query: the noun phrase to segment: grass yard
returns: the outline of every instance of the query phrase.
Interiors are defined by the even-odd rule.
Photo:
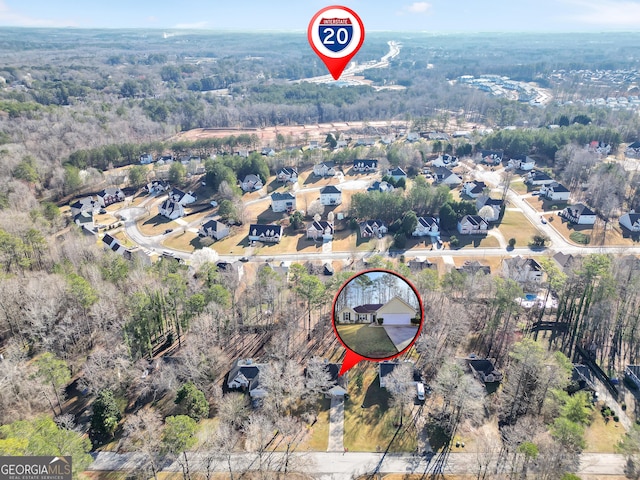
[[[329,422],[330,400],[326,398],[322,398],[318,402],[317,408],[318,414],[316,421],[312,425],[308,426],[309,433],[297,448],[295,449],[299,451],[326,451],[328,446],[329,428]]]
[[[522,247],[528,245],[534,235],[540,234],[540,231],[534,226],[531,223],[523,213],[519,211],[510,210],[506,210],[503,218],[498,228],[507,242],[511,238],[516,238],[516,247]]]
[[[538,196],[533,196],[525,199],[525,203],[526,202],[539,212],[554,211],[561,211],[567,206],[567,202],[563,201],[550,201],[542,198]]]
[[[350,371],[349,397],[345,402],[345,423],[344,446],[350,451],[384,451],[388,448],[389,452],[414,452],[417,446],[417,432],[411,420],[409,415],[405,414],[404,425],[401,429],[394,425],[398,420],[398,410],[390,407],[391,399],[390,395],[386,390],[381,388],[379,382],[377,365],[369,363],[355,368]]]
[[[128,236],[124,230],[120,230],[114,233],[106,232],[107,233],[108,233],[119,241],[119,243],[125,247],[130,248],[135,247],[136,245]]]
[[[383,358],[398,353],[397,349],[387,334],[384,328],[380,327],[372,327],[368,324],[357,324],[353,325],[336,325],[339,336],[348,347],[361,355],[376,358]]]
[[[237,255],[244,254],[244,249],[249,246],[248,233],[249,226],[247,224],[239,226],[230,227],[230,235],[219,241],[216,241],[212,246],[213,249],[220,254],[233,254]]]
[[[146,216],[142,217],[137,223],[138,228],[143,235],[152,236],[162,234],[169,228],[175,229],[179,226],[176,222],[158,214],[152,217]]]
[[[551,226],[568,241],[577,245],[581,245],[571,238],[571,234],[578,232],[584,235],[588,235],[591,239],[591,245],[598,244],[597,241],[598,236],[594,234],[594,230],[592,226],[582,225],[574,225],[568,222],[557,215],[554,214],[550,215],[545,215],[545,217]]]
[[[527,193],[528,191],[527,187],[524,183],[523,181],[513,181],[515,182],[511,182],[510,187],[512,190],[521,195]]]
[[[179,231],[179,233],[168,236],[162,243],[165,246],[177,250],[188,252],[192,252],[197,249],[201,249],[203,247],[200,241],[201,239],[197,233],[187,231],[185,232]],[[215,242],[211,247],[215,249]]]
[[[375,239],[367,239],[365,240],[361,239],[357,230],[355,231],[348,228],[341,231],[335,232],[333,241],[332,250],[336,252],[347,252],[355,250],[358,251],[371,251],[377,248],[377,243]]]
[[[584,452],[611,453],[618,453],[616,447],[625,434],[625,428],[618,422],[610,421],[606,423],[598,408],[593,411],[592,422],[585,430],[586,447]]]
[[[499,248],[500,246],[499,240],[492,236],[486,235],[461,235],[456,233],[455,234],[459,241],[458,247],[455,248],[456,250],[465,248],[467,249],[471,249],[480,247],[485,248]],[[448,238],[442,238],[447,244],[447,248],[451,249],[448,243]]]

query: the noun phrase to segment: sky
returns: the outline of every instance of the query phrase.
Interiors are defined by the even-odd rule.
[[[192,29],[251,31],[255,30],[304,31],[313,15],[321,8],[338,4],[351,8],[362,18],[366,31],[399,31],[443,33],[476,32],[565,32],[640,31],[640,0],[437,0],[423,1],[353,0],[348,1],[296,0],[211,0],[207,1],[195,0],[108,0],[0,0],[0,26],[47,27]]]

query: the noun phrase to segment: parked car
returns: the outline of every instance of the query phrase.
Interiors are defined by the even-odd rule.
[[[541,223],[543,224],[547,224],[547,220],[546,222],[545,218],[542,217],[541,219]]]
[[[536,196],[540,195],[540,192],[538,191],[534,191],[533,193],[532,191],[532,196]]]
[[[417,396],[418,400],[423,401],[425,400],[425,391],[424,384],[421,382],[416,382],[416,384]]]
[[[106,209],[103,208],[99,210],[100,215],[101,214],[105,214],[107,213]]]
[[[210,204],[213,207],[217,207],[218,205],[219,204],[215,201],[211,201]]]
[[[239,260],[242,262],[247,262],[250,260],[245,256],[241,257]]]
[[[170,229],[166,229],[164,233],[167,234],[171,233],[173,230],[174,229],[168,228]]]

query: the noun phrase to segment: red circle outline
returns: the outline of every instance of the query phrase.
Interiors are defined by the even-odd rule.
[[[307,34],[308,41],[315,53],[324,61],[328,59],[334,60],[339,59],[346,59],[347,63],[357,54],[364,42],[365,36],[365,30],[364,25],[359,15],[350,8],[338,5],[332,5],[324,8],[318,11],[312,18],[308,25]],[[318,50],[313,41],[312,34],[312,26],[317,18],[326,11],[332,9],[340,9],[347,12],[355,18],[359,24],[361,31],[361,37],[359,43],[352,53],[346,56],[333,58],[325,55]]]
[[[356,273],[344,282],[336,294],[332,303],[331,318],[332,326],[336,337],[346,350],[366,360],[370,361],[379,362],[396,358],[405,353],[415,344],[421,333],[424,323],[424,309],[421,297],[417,289],[413,283],[397,272],[391,270],[378,268],[373,268]],[[406,282],[416,295],[420,308],[421,320],[416,334],[410,343],[401,351],[391,356],[378,358],[364,356],[355,351],[347,346],[337,331],[335,317],[335,306],[338,297],[346,285],[355,278],[361,275],[370,272],[382,272],[394,275]]]

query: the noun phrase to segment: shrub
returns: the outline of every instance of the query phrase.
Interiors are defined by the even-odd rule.
[[[619,422],[619,416],[615,415],[613,417],[614,422]]]
[[[514,248],[514,247],[516,243],[516,239],[514,238],[510,238],[508,241],[508,243],[509,247]]]
[[[590,243],[590,236],[582,233],[580,232],[572,232],[569,237],[571,240],[577,243],[586,245]]]
[[[419,317],[414,317],[410,319],[411,323],[411,324],[415,325],[419,325],[421,321],[421,318]]]
[[[451,247],[454,248],[458,246],[459,244],[459,239],[454,235],[453,234],[450,238],[449,242]]]
[[[375,320],[377,320],[378,325],[382,325],[384,320],[384,318],[383,317],[379,317]]]

